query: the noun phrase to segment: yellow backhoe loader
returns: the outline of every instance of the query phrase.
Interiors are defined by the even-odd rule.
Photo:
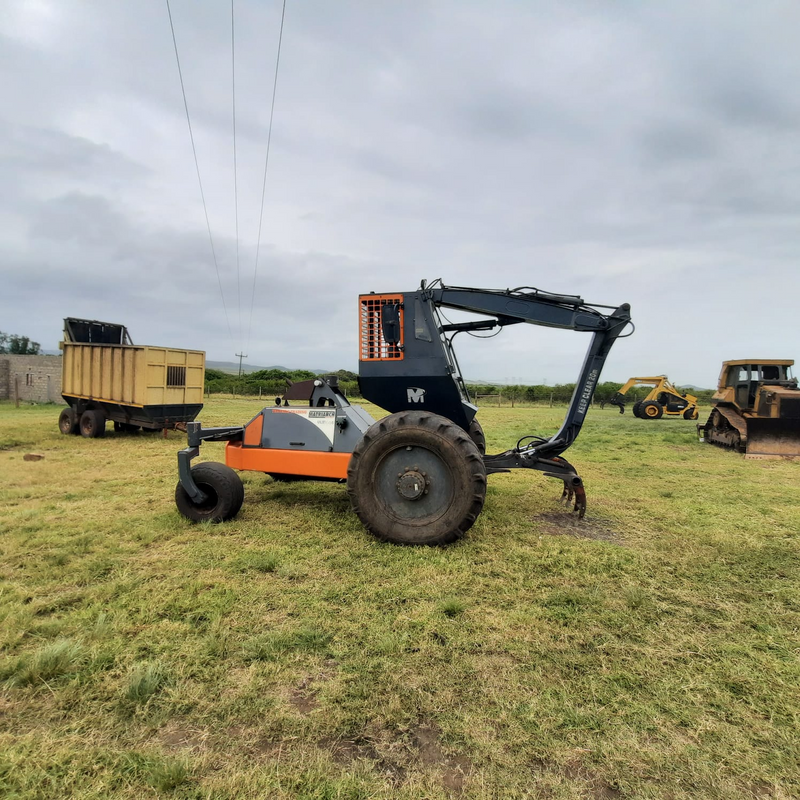
[[[790,375],[794,360],[740,360],[724,362],[719,379],[718,388],[711,401],[714,407],[707,422],[698,426],[698,433],[706,442],[735,449],[746,454],[747,458],[764,459],[786,457],[800,457],[800,391],[797,380]]]
[[[673,385],[665,375],[648,377],[631,377],[609,402],[620,408],[620,413],[624,413],[627,392],[634,386],[643,385],[649,385],[653,387],[647,396],[633,405],[632,409],[634,416],[644,419],[658,419],[663,416],[674,417],[681,416],[689,421],[698,419],[697,397],[683,392]]]

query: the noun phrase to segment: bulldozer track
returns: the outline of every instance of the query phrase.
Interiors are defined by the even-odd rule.
[[[746,423],[738,414],[724,407],[718,406],[711,412],[709,419],[703,427],[704,437],[707,442],[741,452],[746,452],[748,435]]]

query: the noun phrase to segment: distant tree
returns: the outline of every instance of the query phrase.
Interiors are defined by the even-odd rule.
[[[303,370],[299,369],[290,371],[289,376],[292,381],[300,381],[309,380],[313,379],[317,377],[316,373],[312,372],[308,370]]]
[[[270,381],[268,382],[282,381],[281,382],[290,377],[290,372],[273,368],[273,369],[255,371],[247,374],[248,381]]]
[[[347,370],[341,369],[333,373],[338,376],[341,381],[358,381],[358,375],[354,372]]]
[[[206,368],[205,373],[206,379],[207,381],[218,380],[225,380],[231,377],[231,375],[221,370],[210,368]]]
[[[39,343],[31,340],[25,336],[19,336],[15,334],[7,334],[0,331],[0,353],[16,354],[23,355],[39,355],[41,348]]]

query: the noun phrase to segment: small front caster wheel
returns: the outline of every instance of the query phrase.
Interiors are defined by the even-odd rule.
[[[206,496],[205,500],[199,503],[195,502],[179,482],[176,488],[175,501],[179,512],[187,519],[194,522],[209,522],[218,523],[234,518],[242,506],[244,495],[244,488],[240,477],[234,470],[223,464],[215,462],[204,462],[194,466],[191,471],[194,482]]]

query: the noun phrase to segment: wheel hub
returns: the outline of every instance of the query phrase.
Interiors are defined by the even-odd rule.
[[[407,500],[417,500],[427,493],[427,487],[430,483],[425,472],[420,472],[415,469],[406,468],[404,472],[399,474],[396,485],[399,495]]]

